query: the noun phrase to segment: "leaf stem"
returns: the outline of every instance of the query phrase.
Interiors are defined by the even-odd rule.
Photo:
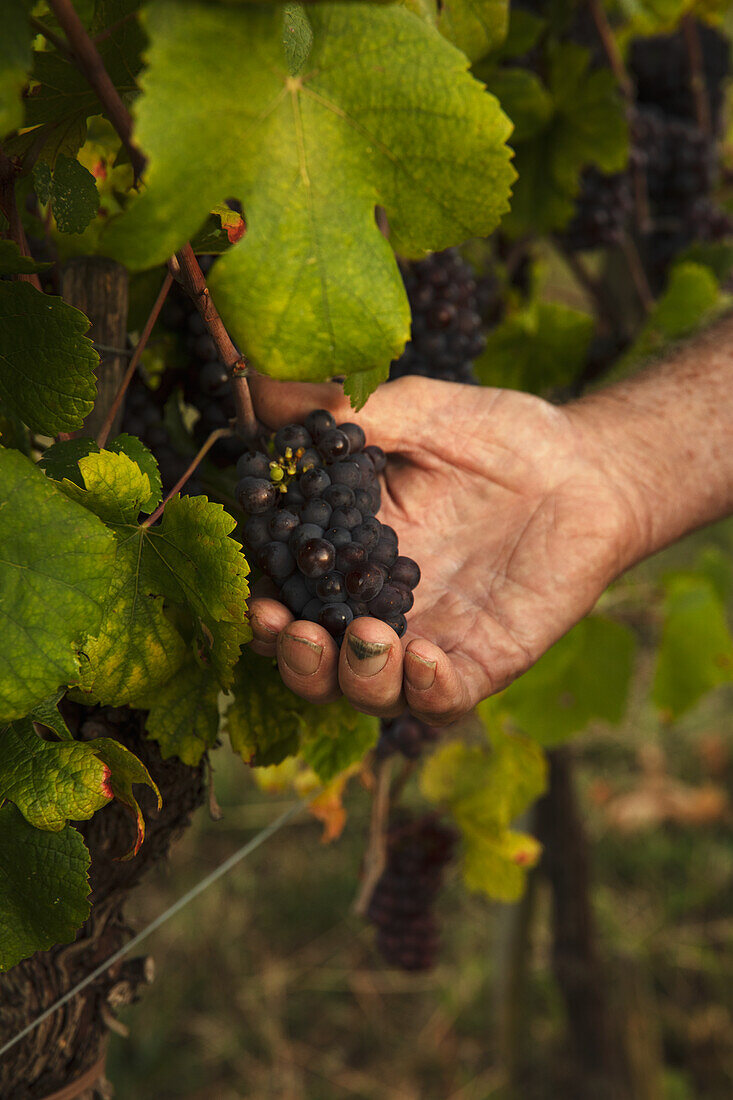
[[[218,355],[230,374],[236,411],[237,425],[242,434],[252,440],[258,432],[258,423],[253,406],[247,378],[249,367],[245,359],[236,348],[213,302],[203,274],[189,242],[169,262],[169,267],[195,305],[216,347]]]
[[[100,100],[114,128],[128,152],[136,179],[140,178],[146,166],[146,158],[132,139],[132,118],[108,73],[98,50],[80,19],[71,0],[49,0],[49,4],[68,41],[75,62]]]
[[[0,209],[7,219],[9,224],[9,237],[17,244],[22,256],[30,258],[30,252],[16,200],[15,187],[17,172],[13,163],[0,146]],[[27,282],[34,286],[38,291],[43,292],[38,274],[19,274],[12,277],[18,280]]]
[[[655,305],[655,298],[635,242],[628,233],[624,233],[620,243],[631,277],[644,312],[649,315]]]
[[[387,832],[390,803],[390,790],[392,763],[392,757],[388,757],[378,763],[376,771],[376,779],[373,797],[369,839],[364,859],[364,875],[356,898],[353,905],[353,914],[363,917],[366,913],[374,890],[385,868],[387,860]]]
[[[698,26],[697,22],[691,13],[687,13],[682,19],[681,23],[688,57],[690,65],[690,88],[694,101],[696,120],[702,132],[709,138],[712,133],[712,125],[709,95],[705,77],[704,62]]]
[[[97,438],[97,443],[100,449],[104,448],[113,424],[124,398],[130,382],[136,370],[153,328],[170,289],[173,279],[170,272],[166,272],[165,278],[148,317],[142,332],[121,382],[119,389],[110,408]]]
[[[141,524],[141,528],[147,528],[154,524],[159,519],[168,503],[181,489],[195,471],[202,460],[214,444],[221,438],[231,435],[231,430],[224,428],[220,428],[211,433],[181,476],[152,514]]]
[[[563,246],[556,237],[554,242],[557,249],[579,285],[588,296],[594,306],[600,322],[612,331],[616,329],[618,321],[609,303],[607,294],[602,283],[589,271],[579,256]]]
[[[628,105],[632,105],[633,95],[633,84],[624,64],[623,59],[605,9],[601,0],[588,0],[591,13],[593,19],[611,69],[622,93]]]

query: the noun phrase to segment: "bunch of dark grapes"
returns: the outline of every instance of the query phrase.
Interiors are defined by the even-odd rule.
[[[199,418],[194,426],[194,436],[201,445],[214,430],[229,427],[235,416],[235,409],[230,378],[224,363],[219,359],[215,345],[199,313],[179,285],[174,284],[161,314],[162,323],[170,330],[182,334],[187,363],[183,393],[187,402],[199,411]],[[217,440],[208,455],[217,465],[224,466],[234,464],[246,447],[237,435]],[[198,260],[204,274],[208,275],[215,260],[213,256],[199,256]]]
[[[416,820],[404,819],[395,823],[388,835],[386,867],[375,888],[367,912],[367,919],[377,927],[376,945],[387,964],[409,971],[430,970],[435,962],[439,944],[438,924],[432,909],[441,886],[445,867],[452,857],[457,839],[455,831],[440,822],[434,814]]]
[[[715,160],[715,145],[695,124],[667,116],[655,108],[645,108],[636,112],[632,126],[632,133],[637,160],[645,173],[647,193],[652,218],[657,228],[667,223],[673,228],[686,220],[690,210],[700,198],[709,194],[714,182]]]
[[[637,104],[659,108],[666,115],[693,123],[697,121],[697,115],[690,58],[691,52],[683,29],[672,34],[638,38],[631,43],[628,64],[635,86]],[[714,28],[701,22],[695,22],[693,32],[697,35],[700,46],[704,92],[707,96],[712,126],[717,131],[721,121],[724,92],[724,82],[730,70],[730,46],[724,35]]]
[[[580,191],[576,200],[573,217],[560,235],[560,240],[565,249],[571,252],[590,250],[618,244],[625,233],[633,208],[630,180],[626,173],[607,175],[590,166],[581,174]]]
[[[420,579],[420,569],[412,559],[399,555],[397,533],[375,517],[382,501],[378,475],[386,466],[386,457],[379,447],[367,446],[363,430],[353,422],[338,425],[327,410],[313,410],[301,424],[290,424],[275,431],[272,455],[263,451],[246,452],[237,463],[236,497],[248,516],[242,537],[249,556],[276,584],[282,601],[296,617],[320,623],[339,643],[350,622],[356,617],[371,616],[386,622],[401,637],[406,630],[405,615],[414,603],[413,591]]]
[[[393,720],[381,720],[380,735],[376,750],[377,756],[382,759],[399,752],[410,761],[418,759],[424,747],[437,741],[440,735],[438,730],[424,723],[407,712]]]
[[[477,287],[472,268],[456,248],[449,248],[416,262],[401,262],[400,268],[410,304],[412,316],[411,338],[400,358],[391,364],[390,378],[395,379],[408,374],[455,382],[472,383],[476,381],[473,370],[473,361],[483,352],[485,341],[477,298]]]
[[[133,380],[126,394],[122,428],[124,432],[136,436],[153,452],[158,464],[164,491],[169,491],[184,473],[188,462],[174,447],[164,420],[163,411],[157,399],[156,393],[148,388],[139,376]],[[183,494],[197,495],[203,491],[196,477],[190,477],[182,489]]]

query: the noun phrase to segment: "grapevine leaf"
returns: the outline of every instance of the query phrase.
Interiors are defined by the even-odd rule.
[[[379,735],[379,719],[357,712],[344,698],[324,706],[309,706],[306,713],[301,714],[303,726],[300,755],[307,765],[311,767],[322,782],[329,783],[340,773],[361,760],[376,743]]]
[[[50,191],[53,213],[58,230],[63,233],[82,234],[96,215],[99,207],[99,196],[94,176],[77,160],[61,154],[57,158],[53,173],[53,179]]]
[[[96,393],[94,370],[100,360],[91,342],[85,335],[90,323],[85,316],[62,300],[42,293],[26,282],[0,282],[0,399],[22,419],[32,430],[51,435],[80,428],[85,417],[92,409]]]
[[[31,454],[30,440],[28,430],[22,422],[15,414],[3,409],[0,404],[0,445],[18,450],[29,458]]]
[[[151,451],[135,436],[124,433],[108,444],[107,450],[116,453],[124,453],[133,461],[148,478],[151,492],[149,498],[140,504],[140,511],[146,514],[151,514],[160,503],[162,499],[162,484],[157,462]]]
[[[0,449],[0,543],[3,547],[0,569],[0,634],[4,640],[0,652],[0,717],[9,720],[21,717],[61,685],[68,683],[77,676],[77,660],[74,643],[85,631],[98,629],[115,561],[115,541],[99,520],[71,501],[25,457],[14,451]]]
[[[343,385],[344,391],[351,400],[352,407],[357,411],[363,407],[369,397],[382,382],[386,381],[389,375],[389,363],[385,366],[350,374],[345,379]]]
[[[437,25],[440,32],[470,59],[474,61],[499,48],[507,35],[509,7],[508,0],[442,0]]]
[[[72,480],[61,485],[68,496],[82,504],[109,525],[131,524],[137,519],[143,503],[149,500],[151,493],[150,481],[137,464],[123,452],[103,451],[89,454],[79,459],[78,466],[85,488],[79,488]]]
[[[507,207],[513,172],[505,142],[511,127],[495,100],[466,71],[466,58],[418,17],[401,7],[332,3],[308,8],[315,39],[304,73],[290,77],[283,50],[281,13],[258,7],[229,8],[156,0],[146,10],[151,41],[143,94],[136,106],[138,140],[150,158],[146,190],[109,229],[104,249],[134,268],[162,262],[193,234],[216,202],[235,194],[244,204],[248,233],[221,258],[212,274],[211,291],[236,341],[255,366],[274,376],[313,380],[382,367],[401,352],[409,332],[409,305],[391,248],[375,223],[375,205],[385,208],[395,251],[410,258],[492,230]],[[227,147],[230,155],[211,172],[211,147]],[[197,74],[181,86],[180,72]]]
[[[46,449],[39,460],[38,465],[55,481],[69,481],[83,489],[83,480],[79,466],[79,461],[91,453],[99,453],[99,449],[95,441],[88,438],[77,437],[66,440],[57,441]]]
[[[158,810],[162,807],[162,799],[158,788],[144,764],[128,749],[118,741],[112,738],[97,738],[85,743],[106,766],[108,773],[107,782],[109,797],[114,797],[129,810],[136,822],[136,839],[130,852],[119,858],[126,860],[137,854],[145,836],[145,824],[144,817],[133,791],[133,785],[140,784],[150,787],[156,795]]]
[[[733,681],[733,641],[726,619],[725,604],[707,577],[693,574],[675,574],[667,579],[662,635],[658,653],[653,692],[654,703],[671,717],[676,717],[692,707],[702,695],[721,684]]]
[[[289,3],[283,7],[283,47],[290,75],[296,76],[301,73],[308,59],[313,43],[313,30],[309,19],[302,3]]]
[[[487,385],[520,389],[540,393],[570,381],[577,375],[585,359],[594,330],[594,319],[589,315],[556,303],[535,301],[510,316],[488,334],[486,348],[476,364],[476,371],[480,381]]]
[[[549,232],[563,227],[572,216],[581,168],[591,164],[608,173],[620,171],[625,167],[628,155],[628,127],[621,98],[612,73],[608,69],[590,70],[588,51],[567,42],[549,50],[547,87],[552,100],[553,110],[545,125],[525,140],[518,133],[515,144],[518,178],[512,201],[512,208],[504,223],[506,230],[514,235]],[[506,83],[505,75],[497,80],[497,89]],[[489,90],[494,90],[489,78]]]
[[[633,635],[628,628],[607,618],[595,615],[586,618],[552,647],[533,667],[503,693],[493,705],[506,712],[517,727],[542,744],[553,745],[584,729],[593,718],[618,725],[624,715],[631,678],[635,645]]]
[[[483,893],[496,900],[507,902],[517,901],[524,892],[527,872],[538,862],[542,850],[540,843],[530,835],[510,830],[493,833],[475,830],[469,827],[463,831],[463,875],[466,886],[471,890]]]
[[[519,8],[512,4],[510,8],[510,18],[507,36],[500,51],[503,58],[513,58],[522,57],[534,47],[547,24],[547,19]],[[479,76],[483,79],[479,71]]]
[[[729,555],[716,546],[707,546],[700,554],[696,563],[696,571],[708,580],[723,605],[727,606],[733,593],[733,565]]]
[[[142,534],[130,535],[124,527],[117,535],[117,556],[99,630],[90,629],[90,634],[81,648],[81,672],[74,681],[88,700],[98,700],[114,706],[133,705],[163,685],[180,667],[186,652],[185,642],[163,609],[163,597],[146,574],[142,557],[144,539]]]
[[[213,675],[190,658],[181,667],[175,675],[141,704],[150,708],[146,724],[147,735],[158,742],[164,759],[176,755],[186,764],[193,766],[198,764],[204,752],[215,744],[219,729],[218,686]]]
[[[490,749],[454,741],[438,749],[423,767],[420,780],[422,792],[430,800],[447,808],[462,831],[464,846],[463,875],[469,888],[483,892],[495,899],[516,900],[523,891],[527,870],[537,862],[542,847],[534,838],[510,830],[511,823],[546,790],[547,770],[544,755],[538,745],[528,739],[509,734],[488,714],[483,715],[491,744]]]
[[[69,820],[86,820],[111,799],[112,793],[108,782],[111,770],[96,756],[89,743],[72,741],[61,744],[45,741],[36,734],[30,721],[26,720],[9,726],[0,736],[2,751],[0,758],[0,800],[12,801],[35,828],[59,832]]]
[[[513,140],[514,145],[534,137],[547,125],[553,113],[553,102],[550,94],[536,74],[528,70],[519,68],[491,68],[483,77],[493,93],[497,97],[514,125]]]
[[[44,726],[54,732],[61,741],[72,741],[73,737],[64,719],[58,710],[58,703],[64,695],[64,691],[57,691],[47,699],[35,705],[28,717],[33,722]]]
[[[0,971],[5,971],[38,950],[44,950],[56,944],[70,942],[90,911],[88,872],[90,858],[81,835],[70,825],[55,833],[37,829],[30,825],[13,803],[6,803],[0,810]]]
[[[43,272],[51,267],[51,263],[38,263],[30,257],[22,255],[17,244],[13,241],[0,240],[0,276],[19,274],[26,274]]]
[[[0,40],[0,137],[22,126],[23,112],[21,94],[27,81],[27,76],[31,63],[31,53],[32,33],[28,19],[33,4],[31,0],[11,0],[3,6],[3,25]]]
[[[686,261],[675,265],[670,272],[667,286],[648,317],[644,326],[633,346],[624,357],[623,364],[649,357],[662,351],[669,343],[689,335],[709,321],[713,312],[724,305],[725,300],[721,298],[718,282],[710,268],[697,263]]]

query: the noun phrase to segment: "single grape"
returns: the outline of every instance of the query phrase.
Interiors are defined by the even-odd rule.
[[[331,479],[328,473],[322,468],[311,468],[301,474],[298,483],[302,493],[306,499],[322,495],[324,491],[331,483]]]
[[[370,560],[391,567],[397,557],[397,548],[396,544],[382,536],[374,549],[370,554]]]
[[[337,552],[344,547],[351,543],[351,533],[347,528],[331,526],[324,533],[324,537],[327,541],[331,542],[334,546]]]
[[[351,422],[338,425],[338,429],[346,435],[349,442],[349,446],[350,454],[355,454],[363,449],[366,443],[366,438],[363,429],[355,423]]]
[[[398,637],[402,637],[405,633],[407,628],[406,620],[404,614],[398,614],[384,619],[383,621],[394,630]]]
[[[394,584],[394,587],[398,589],[403,597],[403,601],[401,609],[401,613],[404,614],[411,610],[414,604],[414,592],[401,584]]]
[[[341,637],[349,624],[353,619],[353,613],[350,607],[344,602],[329,602],[322,605],[317,621],[335,638]]]
[[[390,579],[395,582],[403,585],[409,589],[414,589],[418,585],[421,576],[420,569],[416,562],[411,558],[404,556],[398,556],[390,568]]]
[[[343,574],[334,570],[321,577],[316,581],[315,588],[315,595],[325,603],[332,602],[346,602],[347,596]]]
[[[209,396],[219,396],[223,388],[225,388],[229,382],[229,375],[227,370],[223,363],[217,360],[210,360],[204,365],[199,374],[199,384],[201,391]]]
[[[293,452],[301,448],[305,449],[310,447],[312,443],[311,435],[303,425],[295,424],[290,424],[280,428],[275,432],[274,441],[275,452],[283,456],[288,448]]]
[[[346,485],[333,483],[324,490],[323,499],[329,503],[333,509],[353,507],[355,502],[355,494],[353,490]]]
[[[311,598],[305,606],[300,614],[301,619],[314,622],[317,622],[323,605],[319,599],[315,598]]]
[[[354,496],[354,506],[361,512],[363,517],[371,517],[375,516],[378,509],[378,504],[375,508],[375,501],[371,492],[360,488],[355,491]]]
[[[320,454],[312,447],[308,447],[298,458],[296,464],[296,469],[298,473],[302,473],[309,469],[322,466],[322,460]]]
[[[361,602],[368,602],[374,599],[382,589],[384,582],[381,572],[369,563],[356,566],[345,575],[345,585],[349,596]]]
[[[312,595],[306,585],[305,579],[298,573],[293,573],[284,583],[280,591],[280,597],[287,607],[296,617],[300,616],[306,606],[312,600]]]
[[[300,524],[300,520],[298,516],[291,511],[283,509],[275,511],[270,517],[268,525],[271,539],[276,541],[287,542],[294,530],[298,528]]]
[[[380,473],[386,468],[387,460],[386,454],[381,447],[374,445],[369,445],[364,448],[364,454],[370,458],[373,464],[376,473]]]
[[[367,604],[361,601],[349,598],[347,601],[348,606],[351,608],[354,618],[363,617],[367,617],[371,614],[368,609]]]
[[[258,515],[269,511],[275,504],[279,495],[276,487],[272,482],[261,478],[245,477],[236,484],[235,495],[242,508],[251,515]]]
[[[254,554],[272,539],[269,528],[270,512],[263,515],[251,516],[246,522],[244,526],[244,540],[247,550]]]
[[[263,571],[275,581],[282,581],[293,573],[295,566],[295,561],[288,547],[284,542],[274,541],[267,543],[258,553],[258,563]]]
[[[358,466],[351,460],[345,460],[332,465],[330,472],[331,480],[333,484],[338,484],[345,485],[354,490],[361,486],[362,473]]]
[[[270,461],[267,455],[260,452],[246,452],[241,455],[236,464],[236,472],[239,479],[243,479],[249,477],[268,480],[270,479]]]
[[[349,441],[347,436],[336,428],[333,428],[323,433],[318,439],[317,444],[318,451],[326,462],[332,462],[337,459],[346,457],[349,452]]]
[[[305,503],[305,497],[296,481],[291,481],[287,487],[285,498],[286,498],[285,502],[288,507],[292,508]]]
[[[367,516],[362,523],[352,529],[351,533],[353,541],[357,542],[364,546],[368,553],[377,546],[380,536],[380,522],[373,517]]]
[[[360,488],[365,489],[371,488],[377,481],[377,475],[372,462],[369,456],[363,453],[358,453],[348,460],[360,471]]]
[[[387,582],[375,596],[369,600],[369,613],[375,617],[382,619],[401,614],[403,610],[404,597],[403,592],[400,588]]]
[[[384,539],[390,539],[396,546],[398,542],[398,538],[397,534],[393,528],[386,524],[381,524],[381,537]]]
[[[365,548],[360,544],[352,542],[338,549],[336,555],[336,567],[339,572],[346,573],[358,565],[366,563],[367,559],[367,554]]]
[[[300,546],[297,552],[297,563],[300,570],[306,577],[315,578],[323,576],[334,568],[336,555],[333,545],[320,538],[312,538]]]
[[[301,524],[301,526],[295,529],[291,535],[288,544],[291,551],[296,557],[299,549],[303,544],[312,539],[319,538],[323,535],[323,530],[320,526],[312,524]]]
[[[331,516],[331,525],[345,528],[350,530],[356,527],[362,523],[362,514],[357,509],[353,508],[344,508],[334,509]]]
[[[327,410],[321,409],[316,409],[307,414],[304,423],[307,430],[313,439],[317,441],[324,433],[335,427],[335,421],[333,417]]]
[[[301,522],[306,523],[312,523],[324,528],[328,527],[332,511],[332,507],[325,499],[316,497],[310,499],[301,507],[300,514]]]

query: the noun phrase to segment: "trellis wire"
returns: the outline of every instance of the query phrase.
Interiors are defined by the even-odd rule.
[[[177,900],[129,941],[111,955],[75,986],[56,1001],[0,1048],[0,1057],[33,1031],[45,1020],[108,970],[110,966],[128,953],[214,883],[241,861],[253,852],[281,828],[306,805],[309,799],[304,799],[291,806]]]

